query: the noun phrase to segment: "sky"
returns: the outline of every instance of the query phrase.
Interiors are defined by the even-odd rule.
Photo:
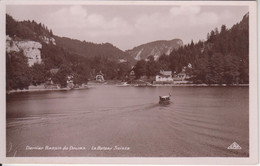
[[[153,41],[160,40],[169,40],[179,38],[186,44],[191,42],[192,39],[195,42],[206,39],[207,33],[216,28],[220,29],[223,24],[230,28],[235,24],[242,20],[243,16],[249,11],[248,6],[201,6],[195,5],[191,6],[187,5],[178,6],[164,5],[157,6],[153,5],[8,5],[5,11],[18,21],[28,20],[32,20],[45,25],[52,30],[55,35],[97,43],[104,43],[108,42],[123,50],[127,50],[139,45]]]

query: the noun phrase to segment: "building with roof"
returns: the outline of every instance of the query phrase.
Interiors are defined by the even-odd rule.
[[[156,75],[155,80],[156,83],[173,83],[173,80],[172,71],[164,71],[162,69],[158,75]]]
[[[104,75],[100,70],[99,74],[97,74],[95,78],[97,82],[104,82],[105,81],[104,76]]]

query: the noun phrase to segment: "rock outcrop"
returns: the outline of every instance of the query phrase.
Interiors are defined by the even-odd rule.
[[[14,52],[18,52],[22,51],[24,55],[28,58],[28,65],[31,66],[35,64],[36,63],[40,64],[41,62],[42,64],[41,53],[40,49],[42,48],[42,44],[38,42],[34,41],[26,40],[17,41],[12,39],[11,37],[7,36],[6,37],[6,51],[7,53]]]
[[[148,58],[149,56],[153,56],[156,61],[162,54],[164,54],[169,55],[173,50],[183,45],[183,44],[182,40],[178,39],[175,39],[167,41],[165,40],[161,40],[148,43],[138,46],[130,50],[125,51],[132,56],[135,60],[139,60]]]

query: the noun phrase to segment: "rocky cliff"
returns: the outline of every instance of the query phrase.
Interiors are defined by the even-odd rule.
[[[130,50],[125,51],[132,56],[135,60],[139,60],[148,58],[150,56],[154,56],[155,61],[156,60],[163,54],[169,55],[173,50],[183,45],[183,44],[182,40],[178,39],[173,39],[173,40],[166,41],[168,40],[161,40],[148,43],[138,46]]]
[[[28,58],[28,65],[31,66],[35,64],[36,63],[42,63],[41,53],[40,49],[42,48],[42,44],[38,42],[34,41],[26,40],[20,40],[22,41],[15,40],[8,36],[6,36],[6,51],[7,53],[14,52],[18,52],[22,51],[24,55]]]

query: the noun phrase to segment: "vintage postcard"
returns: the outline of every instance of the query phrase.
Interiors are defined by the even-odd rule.
[[[257,5],[256,1],[129,1],[0,1],[1,21],[1,136],[1,163],[95,163],[192,164],[257,164],[258,158],[257,57]]]

